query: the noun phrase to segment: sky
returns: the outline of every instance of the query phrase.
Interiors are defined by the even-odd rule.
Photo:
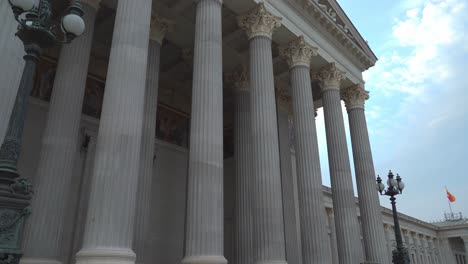
[[[406,187],[402,195],[397,196],[398,211],[428,222],[442,220],[444,212],[449,212],[449,206],[445,191],[445,185],[457,200],[451,204],[454,212],[461,212],[468,218],[468,6],[468,0],[359,0],[337,0],[379,59],[375,66],[364,72],[365,87],[370,93],[370,98],[366,103],[366,114],[376,173],[386,180],[389,169],[400,174]],[[323,112],[320,108],[317,123],[323,179],[325,185],[330,186]],[[348,139],[350,144],[348,118],[344,106],[343,112]],[[388,197],[381,197],[381,206],[390,207]],[[351,144],[348,148],[352,165]]]

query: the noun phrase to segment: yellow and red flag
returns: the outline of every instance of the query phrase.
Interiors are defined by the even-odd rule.
[[[450,193],[447,188],[446,186],[446,191],[448,200],[451,202],[455,202],[456,200],[455,196],[451,193]]]

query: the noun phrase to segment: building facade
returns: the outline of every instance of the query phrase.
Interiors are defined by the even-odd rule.
[[[341,263],[391,263],[391,251],[394,246],[390,211],[380,207],[375,185],[375,175],[363,104],[370,97],[364,87],[362,72],[373,66],[377,58],[335,0],[330,0],[156,0],[80,0],[85,12],[86,32],[71,44],[46,51],[39,65],[27,115],[19,170],[22,175],[30,178],[34,186],[32,213],[27,222],[23,239],[23,263],[232,263]],[[468,225],[430,224],[402,215],[403,236],[414,263],[466,263]],[[15,24],[7,1],[0,1],[0,48],[9,54],[0,62],[2,87],[0,101],[0,138],[3,142],[21,73],[21,44],[14,38]],[[326,129],[328,157],[319,157],[315,119],[316,109],[323,107]],[[332,190],[322,187],[320,159],[329,160]],[[353,160],[349,158],[344,126],[345,118],[350,126]],[[355,199],[352,183],[355,174],[360,202]],[[67,5],[66,1],[52,1],[57,11]],[[342,101],[346,103],[347,117],[342,114]],[[355,172],[351,171],[350,162],[354,162]]]

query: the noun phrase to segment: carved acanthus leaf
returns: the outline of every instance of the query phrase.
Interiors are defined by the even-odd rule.
[[[150,38],[156,41],[161,44],[165,36],[168,32],[172,30],[174,23],[171,21],[167,19],[161,17],[157,15],[152,14],[151,19],[151,21]]]
[[[340,85],[341,81],[345,79],[345,75],[346,73],[337,68],[335,63],[331,63],[326,66],[322,67],[318,72],[312,73],[312,79],[317,80],[320,82],[320,87],[321,85],[322,92],[328,90],[332,89],[339,90]]]
[[[318,48],[313,47],[306,42],[303,36],[300,36],[286,45],[280,48],[280,55],[286,59],[288,63],[291,68],[297,66],[304,66],[309,67],[313,56],[317,56],[317,52]]]
[[[273,32],[280,27],[282,18],[273,15],[265,9],[264,3],[259,3],[257,6],[246,14],[238,17],[238,23],[239,27],[246,31],[249,39],[258,36],[264,36],[272,39]]]
[[[231,83],[234,88],[236,92],[248,92],[249,90],[249,75],[247,67],[244,64],[241,69],[238,71],[231,73],[225,75],[227,83]]]
[[[282,85],[276,85],[275,91],[278,105],[285,110],[290,113],[292,113],[292,99],[290,95],[286,86]]]
[[[363,86],[361,84],[357,84],[346,88],[341,91],[341,96],[345,103],[347,109],[350,110],[356,108],[364,108],[365,102],[365,101],[369,99],[369,92],[365,90]]]

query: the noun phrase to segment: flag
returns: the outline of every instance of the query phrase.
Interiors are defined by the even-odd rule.
[[[447,187],[446,186],[446,191],[448,200],[451,202],[455,202],[456,200],[455,196],[448,191]]]

